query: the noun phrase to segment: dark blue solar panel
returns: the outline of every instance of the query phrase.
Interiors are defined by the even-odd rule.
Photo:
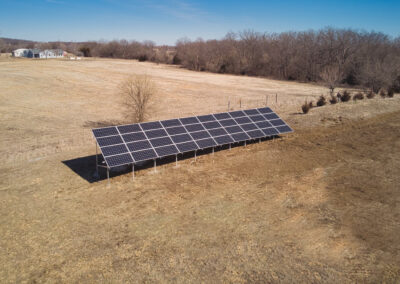
[[[232,111],[234,112],[229,112],[230,115],[235,118],[239,117],[246,116],[244,112],[242,111]]]
[[[231,134],[231,136],[234,140],[235,142],[239,142],[248,140],[251,138],[248,135],[243,132],[241,133],[239,133]]]
[[[177,119],[172,119],[168,120],[164,120],[159,122],[166,128],[168,127],[179,126],[181,125],[180,121]]]
[[[94,129],[92,130],[95,137],[97,138],[101,137],[114,135],[118,135],[118,131],[117,131],[116,127],[108,127],[106,128]]]
[[[140,151],[132,152],[131,153],[136,163],[137,162],[144,161],[157,158],[157,155],[153,149],[147,149],[149,150],[144,150]]]
[[[190,117],[143,123],[93,129],[93,133],[99,145],[109,167],[113,167],[130,163],[148,160],[184,152],[237,142],[269,136],[279,135],[281,133],[286,133],[294,131],[268,107],[263,108],[253,109],[241,111],[234,111],[227,113],[219,113],[212,115],[204,115],[196,117]]]
[[[235,121],[239,124],[243,124],[253,122],[247,117],[239,117],[241,118],[236,118]]]
[[[203,126],[207,129],[212,129],[221,127],[221,125],[216,121],[212,121],[214,122],[207,122],[203,123]]]
[[[199,123],[198,119],[195,117],[185,117],[187,118],[182,118],[178,119],[182,122],[182,124],[186,125],[190,124]]]
[[[270,120],[270,123],[274,126],[275,126],[285,125],[285,122],[280,119],[275,119],[277,120]]]
[[[158,129],[154,130],[151,130],[145,131],[146,136],[150,139],[155,138],[161,137],[168,136],[168,135],[164,129]]]
[[[121,144],[117,145],[110,146],[104,147],[102,147],[101,150],[104,156],[116,155],[119,154],[128,153],[128,149],[126,148],[125,144]]]
[[[166,130],[169,135],[173,135],[185,133],[187,132],[185,128],[182,126],[178,126],[176,127],[166,128]]]
[[[231,143],[236,142],[228,135],[223,135],[225,136],[214,137],[214,140],[220,145],[228,144]]]
[[[279,117],[277,114],[273,113],[268,113],[270,114],[265,114],[264,117],[268,120],[274,119],[278,119]]]
[[[215,118],[211,115],[204,115],[196,117],[202,122],[215,121]]]
[[[186,142],[184,143],[176,144],[176,146],[181,153],[193,151],[198,149],[198,146],[193,142]]]
[[[197,140],[196,142],[200,148],[201,149],[203,149],[216,146],[218,145],[214,142],[214,140],[210,138],[208,139]]]
[[[262,130],[265,135],[268,136],[278,135],[279,133],[276,129],[272,128],[263,128]]]
[[[256,115],[252,116],[249,116],[252,121],[256,122],[261,121],[265,121],[265,118],[261,115]]]
[[[179,134],[181,135],[177,135],[171,136],[171,140],[172,139],[174,143],[179,143],[184,142],[191,141],[193,140],[191,136],[188,134]]]
[[[289,126],[285,125],[281,126],[276,127],[276,128],[279,132],[280,133],[288,133],[293,131]]]
[[[193,132],[202,130],[206,129],[200,124],[194,124],[190,125],[186,125],[185,127],[189,132]]]
[[[123,138],[125,142],[131,142],[136,141],[145,140],[146,138],[143,132],[138,132],[134,133],[131,133],[122,135]]]
[[[117,127],[119,131],[121,134],[135,132],[141,131],[141,129],[139,125],[137,124],[129,124],[131,125],[127,125],[119,126]]]
[[[246,131],[255,130],[253,129],[258,129],[258,127],[253,123],[249,123],[251,124],[245,124],[241,125],[241,128]]]
[[[250,131],[245,132],[252,138],[257,139],[255,138],[260,138],[265,136],[263,132],[259,130],[254,130]]]
[[[100,138],[97,139],[98,143],[100,147],[108,146],[118,144],[122,144],[123,142],[120,136],[118,135],[116,136],[111,136]]]
[[[214,118],[215,116],[218,120],[227,119],[231,118],[229,114],[227,113],[216,113],[218,114],[214,114]]]
[[[257,110],[261,113],[265,114],[273,112],[269,107],[263,107],[265,108],[260,108]]]
[[[230,126],[237,125],[237,123],[232,119],[227,119],[225,120],[220,120],[219,123],[223,126],[225,127]]]
[[[125,165],[133,163],[133,162],[132,158],[130,154],[121,154],[123,155],[119,155],[113,156],[105,157],[105,159],[109,167],[113,167]]]
[[[225,135],[228,133],[222,128],[215,128],[217,129],[213,129],[209,130],[209,133],[212,134],[210,135],[214,137],[217,136]]]
[[[149,130],[162,128],[162,126],[160,122],[158,121],[154,122],[149,122],[141,123],[140,126],[141,126],[143,130]]]
[[[129,143],[127,145],[129,149],[129,151],[138,151],[140,150],[152,148],[152,147],[148,140],[142,140],[144,141],[140,141]]]
[[[156,148],[155,149],[156,152],[159,157],[163,157],[176,154],[179,153],[178,149],[174,146],[176,145],[167,145],[169,146],[164,146]]]
[[[254,123],[260,128],[265,128],[272,127],[272,123],[271,125],[268,121],[262,121]]]
[[[234,133],[243,132],[243,130],[238,126],[232,126],[228,127],[225,127],[226,131],[231,134]]]
[[[210,137],[210,135],[206,132],[208,131],[202,131],[198,132],[193,132],[189,134],[193,137],[193,139],[197,140],[198,139],[202,139]]]
[[[248,110],[244,110],[244,112],[248,115],[257,115],[260,113],[255,109],[250,109]]]
[[[153,146],[154,147],[164,146],[166,145],[173,144],[172,140],[168,137],[161,137],[163,138],[159,138],[151,139],[150,142]]]

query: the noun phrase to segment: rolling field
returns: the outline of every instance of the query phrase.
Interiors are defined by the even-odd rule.
[[[390,99],[374,99],[315,108],[306,115],[299,114],[301,103],[327,93],[327,89],[316,85],[189,71],[177,67],[132,61],[97,59],[77,61],[49,60],[16,60],[1,56],[0,61],[0,154],[3,159],[0,168],[0,282],[85,282],[264,282],[400,282],[400,276],[400,95]],[[129,122],[117,85],[129,74],[148,74],[157,82],[158,90],[149,120],[226,111],[229,100],[231,109],[250,108],[268,104],[294,128],[295,132],[278,139],[218,151],[213,155],[200,155],[196,163],[189,155],[180,160],[177,169],[174,163],[162,162],[156,173],[145,165],[137,172],[135,182],[129,173],[114,173],[109,187],[103,171],[101,181],[94,180],[95,145],[90,131],[92,127]]]

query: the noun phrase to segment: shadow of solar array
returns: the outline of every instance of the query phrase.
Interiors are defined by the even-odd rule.
[[[126,125],[108,127],[93,129],[92,131],[108,167],[111,168],[164,157],[197,150],[260,138],[275,136],[293,131],[279,116],[268,107],[263,108],[243,110],[182,118]]]

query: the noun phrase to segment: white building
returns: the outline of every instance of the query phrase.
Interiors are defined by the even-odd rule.
[[[12,56],[15,57],[28,57],[29,49],[21,49],[23,48],[15,50],[12,52]]]
[[[52,50],[46,50],[39,52],[40,58],[60,58],[64,57],[64,51],[60,49],[56,49]]]
[[[65,56],[66,52],[60,49],[46,50],[41,51],[38,49],[17,49],[12,52],[12,56],[17,57],[38,58],[45,58],[43,59],[52,58],[61,58]]]

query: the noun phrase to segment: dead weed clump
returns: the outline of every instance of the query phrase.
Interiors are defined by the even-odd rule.
[[[386,98],[387,94],[385,91],[385,90],[381,89],[383,90],[380,90],[379,96],[380,94],[381,98]]]
[[[341,101],[343,102],[347,102],[351,99],[351,95],[350,94],[348,91],[344,91],[342,96],[341,97]]]
[[[308,103],[306,100],[305,103],[301,106],[303,107],[301,107],[304,114],[307,114],[309,111],[311,107],[310,108],[310,104],[312,105],[312,101],[311,103]]]
[[[374,98],[375,97],[375,93],[373,91],[369,91],[366,95],[367,98],[370,99]]]
[[[331,104],[336,104],[338,102],[338,98],[335,96],[331,94],[331,99],[330,97],[329,101]]]
[[[354,95],[353,98],[354,101],[361,100],[365,99],[364,98],[364,95],[362,93],[358,93]]]
[[[325,105],[326,103],[326,98],[322,95],[321,95],[318,100],[317,102],[317,106],[320,107]]]
[[[394,97],[394,90],[391,88],[390,88],[387,93],[387,96],[390,98]]]

